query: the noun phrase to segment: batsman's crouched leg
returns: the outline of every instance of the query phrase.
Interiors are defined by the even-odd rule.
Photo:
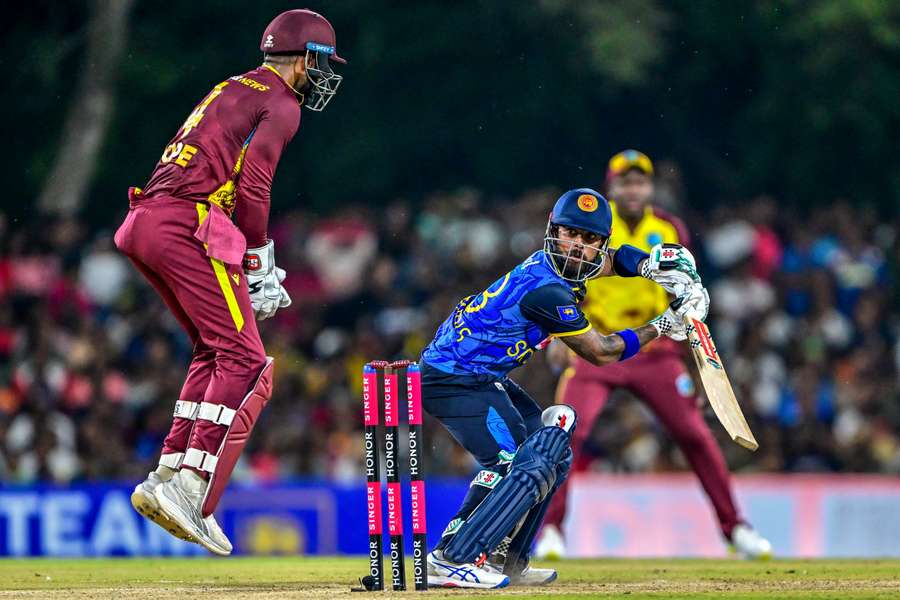
[[[570,434],[574,426],[574,411],[570,408],[563,414],[559,412],[560,406],[555,406],[555,411],[544,420],[545,426],[532,434],[519,446],[509,472],[463,523],[444,549],[444,556],[450,561],[456,563],[471,563],[481,555],[493,549],[519,525],[521,521],[534,506],[544,501],[556,486],[559,474],[569,471],[566,467],[559,469],[560,463],[571,464]]]
[[[468,517],[499,484],[508,472],[512,455],[508,453],[501,453],[508,456],[509,460],[503,460],[493,467],[480,470],[470,484],[469,488],[460,508],[454,517],[449,523],[442,534],[441,540],[435,549],[443,550]]]
[[[503,572],[510,576],[511,583],[518,584],[529,567],[530,553],[532,544],[543,521],[548,508],[554,496],[564,484],[570,472],[573,460],[573,453],[570,447],[562,459],[556,466],[556,482],[550,493],[538,504],[529,511],[517,531],[513,531],[507,547],[505,555],[494,560],[503,566]],[[556,577],[548,572],[546,577],[541,578],[542,582],[550,583]],[[538,570],[532,570],[531,575],[536,575]]]

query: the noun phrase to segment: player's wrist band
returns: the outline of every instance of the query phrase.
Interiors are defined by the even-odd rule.
[[[623,277],[632,277],[640,275],[639,269],[639,265],[641,261],[649,257],[649,254],[633,246],[627,245],[622,245],[616,251],[613,257],[613,269],[616,274]]]
[[[620,361],[627,360],[639,352],[640,348],[640,341],[636,333],[630,328],[615,332],[625,341],[625,348],[619,360]]]

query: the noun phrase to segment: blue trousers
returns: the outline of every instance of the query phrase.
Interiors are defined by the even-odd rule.
[[[441,422],[461,445],[474,456],[484,470],[476,476],[460,508],[443,533],[437,548],[442,550],[462,524],[478,506],[500,479],[506,475],[513,455],[529,435],[542,427],[540,406],[519,386],[507,377],[499,379],[489,376],[460,376],[446,373],[421,362],[423,408]]]
[[[491,376],[464,376],[445,373],[423,362],[421,366],[422,380],[422,399],[424,409],[442,423],[459,443],[485,468],[493,467],[501,460],[500,451],[515,453],[517,447],[533,432],[542,427],[540,406],[517,384],[507,377],[499,380]]]

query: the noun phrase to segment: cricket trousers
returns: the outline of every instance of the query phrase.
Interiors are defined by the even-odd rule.
[[[501,379],[485,375],[455,375],[443,372],[421,361],[422,377],[422,399],[424,409],[442,423],[456,440],[474,457],[483,468],[475,477],[458,511],[442,534],[438,549],[443,549],[462,524],[506,474],[516,450],[530,434],[542,427],[541,409],[525,390],[507,377]]]
[[[626,388],[646,403],[678,445],[697,476],[714,509],[723,533],[729,540],[732,530],[740,521],[731,488],[730,477],[724,458],[698,407],[698,400],[692,379],[686,370],[681,355],[676,351],[644,351],[627,361],[598,367],[580,358],[560,378],[557,391],[557,403],[568,404],[576,410],[579,422],[572,439],[574,458],[573,471],[584,471],[588,465],[584,455],[584,445],[612,390],[618,388]],[[567,505],[566,483],[554,497],[544,522],[561,528]]]
[[[216,455],[228,427],[197,416],[202,402],[237,409],[265,366],[266,356],[255,322],[242,265],[231,265],[207,256],[204,244],[193,235],[208,213],[208,205],[164,196],[137,199],[115,235],[115,243],[155,289],[193,342],[192,360],[176,406],[172,425],[163,445],[159,464],[178,469],[188,448]]]

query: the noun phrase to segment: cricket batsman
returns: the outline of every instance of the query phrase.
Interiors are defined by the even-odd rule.
[[[653,344],[625,363],[599,368],[582,357],[571,356],[571,364],[562,375],[558,384],[557,401],[578,411],[580,426],[572,438],[576,469],[584,468],[584,461],[579,459],[585,443],[611,392],[625,387],[645,402],[676,441],[698,478],[713,506],[723,534],[738,553],[751,558],[767,558],[772,552],[770,543],[741,518],[736,505],[725,460],[699,409],[697,393],[691,376],[685,368],[683,344],[668,338]],[[629,245],[646,251],[661,243],[688,245],[688,233],[682,222],[649,204],[654,193],[653,166],[647,155],[635,150],[626,150],[613,156],[608,165],[607,181],[612,217],[611,245]],[[599,279],[588,282],[584,309],[589,321],[601,332],[609,333],[636,325],[657,314],[667,306],[668,298],[664,290],[650,281],[633,277],[629,279]],[[562,557],[565,549],[561,529],[566,510],[566,489],[564,485],[553,498],[536,549],[536,555],[542,558]]]
[[[114,237],[117,246],[157,291],[194,342],[190,368],[175,406],[172,426],[164,441],[157,469],[135,488],[131,498],[135,510],[176,536],[200,544],[215,554],[230,555],[232,546],[212,515],[259,415],[272,393],[273,358],[267,357],[254,319],[267,319],[292,302],[281,284],[286,273],[275,266],[274,245],[267,235],[272,181],[280,156],[299,128],[302,107],[321,112],[336,92],[342,78],[332,70],[331,62],[346,63],[336,52],[334,28],[323,16],[306,9],[282,12],[266,28],[259,46],[264,55],[262,66],[219,82],[195,107],[165,149],[145,188],[129,189],[130,211]]]
[[[685,340],[684,315],[705,319],[709,297],[701,286],[689,251],[678,252],[678,261],[659,261],[634,246],[609,247],[613,224],[609,203],[594,190],[585,188],[568,191],[557,200],[549,217],[543,247],[481,292],[462,299],[423,352],[421,362],[423,406],[482,464],[457,515],[447,526],[437,547],[428,555],[428,582],[430,586],[496,588],[510,584],[543,585],[556,580],[556,570],[529,567],[530,548],[551,498],[565,480],[572,462],[571,440],[576,427],[576,413],[571,406],[557,405],[542,412],[536,401],[507,376],[556,336],[591,365],[602,365],[631,359],[645,346],[661,336]],[[605,335],[595,330],[578,305],[584,297],[586,281],[614,274],[627,278],[647,277],[676,294],[676,300],[647,323]]]

